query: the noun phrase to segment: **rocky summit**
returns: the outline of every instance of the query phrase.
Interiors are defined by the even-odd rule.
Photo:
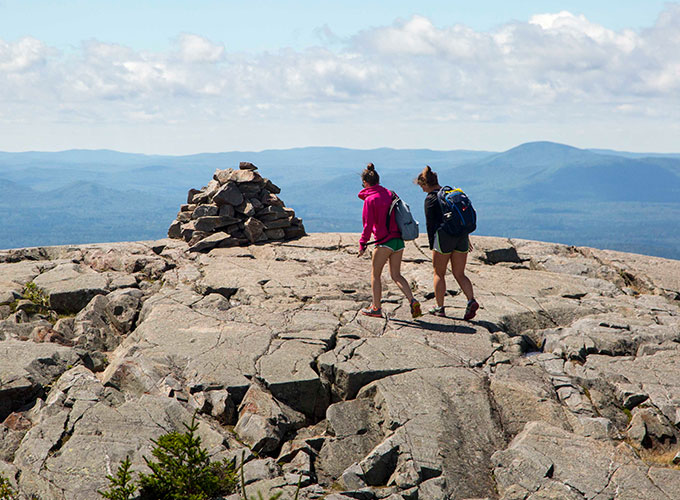
[[[281,190],[272,181],[261,176],[256,166],[249,162],[241,162],[237,170],[230,168],[223,170],[218,169],[209,183],[199,190],[193,188],[189,190],[186,204],[181,205],[177,216],[168,229],[168,238],[183,239],[190,244],[190,251],[208,251],[216,247],[228,247],[273,241],[294,239],[306,234],[302,220],[295,216],[295,210],[286,206],[279,196]]]
[[[249,496],[283,491],[282,499],[292,499],[301,480],[300,499],[479,500],[666,500],[680,498],[680,261],[531,241],[472,236],[475,247],[467,265],[481,308],[473,322],[461,320],[466,301],[449,275],[446,317],[411,318],[408,305],[385,271],[383,319],[358,314],[370,301],[370,259],[356,257],[358,234],[312,234],[298,239],[194,251],[181,240],[36,248],[0,251],[0,472],[23,499],[94,500],[122,459],[130,456],[133,470],[145,472],[153,438],[183,427],[196,411],[200,436],[212,459],[241,459]],[[426,310],[433,306],[430,254],[425,237],[407,244],[402,271]],[[241,196],[219,181],[210,203],[198,203],[196,192],[186,224],[219,216],[223,206],[241,206]],[[247,168],[224,175],[247,176]],[[214,213],[215,197],[226,202]]]

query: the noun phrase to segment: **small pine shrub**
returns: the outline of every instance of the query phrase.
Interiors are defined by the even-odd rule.
[[[236,492],[238,485],[238,476],[234,461],[211,462],[205,449],[201,447],[201,438],[195,434],[198,429],[195,413],[190,424],[183,424],[186,429],[185,433],[173,432],[161,436],[156,440],[151,440],[155,445],[151,453],[157,461],[145,460],[152,474],[141,474],[137,483],[132,482],[131,463],[128,457],[121,463],[115,476],[108,475],[109,490],[97,492],[107,500],[131,500],[135,498],[142,500],[207,500]],[[265,500],[260,491],[249,499],[246,493],[243,464],[246,455],[243,455],[240,468],[242,500]],[[3,479],[0,475],[0,500],[15,500],[14,496],[3,496]],[[266,500],[278,500],[283,492],[276,492]],[[300,476],[294,500],[298,499],[302,478]],[[139,486],[139,498],[133,496]]]
[[[132,481],[132,475],[130,471],[131,463],[128,456],[126,459],[119,465],[116,475],[117,476],[107,475],[110,484],[108,490],[104,491],[98,491],[98,493],[108,500],[130,500],[134,494],[137,488]]]
[[[173,432],[161,436],[156,440],[151,441],[156,445],[151,452],[156,461],[145,458],[147,465],[151,470],[152,474],[140,474],[140,500],[208,500],[212,497],[232,493],[237,483],[233,462],[211,463],[207,451],[201,447],[201,439],[196,433],[198,426],[194,415],[190,425],[183,424],[187,431],[183,433]]]

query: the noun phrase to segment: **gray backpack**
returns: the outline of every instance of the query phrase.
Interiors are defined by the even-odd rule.
[[[419,227],[418,223],[413,216],[408,205],[400,199],[396,193],[392,192],[392,202],[387,217],[387,226],[389,231],[390,218],[393,211],[394,212],[396,221],[403,240],[408,241],[415,240],[419,234]]]

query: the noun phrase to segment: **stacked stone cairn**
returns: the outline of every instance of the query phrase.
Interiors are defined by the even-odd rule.
[[[305,230],[301,219],[295,216],[294,210],[285,206],[284,202],[279,198],[280,188],[259,174],[256,166],[249,162],[241,162],[238,169],[217,170],[209,184],[200,190],[189,189],[187,203],[182,205],[176,219],[170,226],[168,233],[169,238],[182,239],[188,242],[191,251],[208,251],[217,247],[243,246],[256,243],[294,239],[306,235]]]

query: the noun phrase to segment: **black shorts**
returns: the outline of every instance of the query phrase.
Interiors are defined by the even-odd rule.
[[[433,249],[437,252],[446,255],[453,253],[451,252],[466,253],[469,251],[469,238],[467,234],[460,236],[452,236],[442,229],[439,229],[435,234]]]

